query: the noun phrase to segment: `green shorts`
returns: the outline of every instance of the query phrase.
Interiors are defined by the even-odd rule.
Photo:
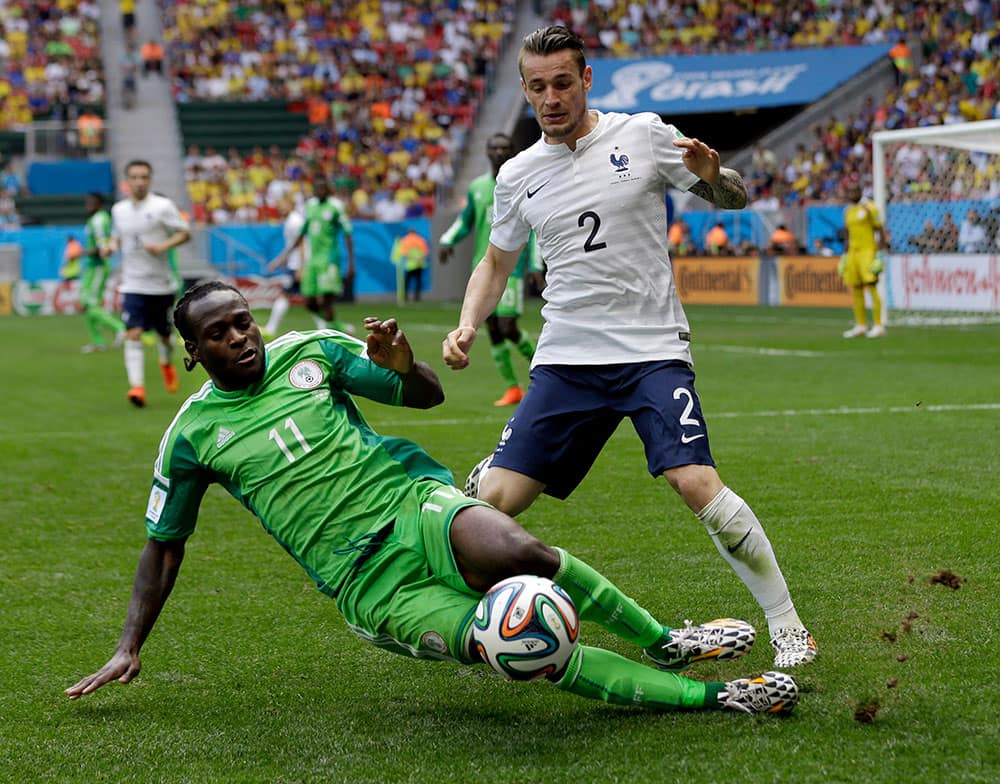
[[[90,262],[84,262],[79,287],[79,303],[82,308],[100,307],[103,303],[105,286],[110,273],[109,265],[103,261],[98,263]]]
[[[343,283],[341,271],[339,264],[310,263],[305,264],[301,272],[300,289],[301,294],[306,297],[315,297],[329,294],[339,297],[343,292]]]
[[[520,317],[523,313],[525,279],[522,277],[510,276],[507,281],[503,294],[493,314],[498,317]]]
[[[415,486],[399,511],[393,530],[381,546],[340,590],[336,602],[351,630],[370,643],[395,653],[414,657],[473,663],[469,650],[469,632],[476,607],[483,594],[468,587],[459,572],[450,543],[450,528],[455,515],[463,508],[487,504],[467,497],[457,488],[427,479]]]

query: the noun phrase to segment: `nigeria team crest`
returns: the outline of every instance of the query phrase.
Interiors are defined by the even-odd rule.
[[[297,388],[307,390],[316,388],[323,382],[324,378],[323,372],[320,366],[315,361],[309,360],[304,360],[295,364],[291,369],[289,373],[289,380],[292,385]]]

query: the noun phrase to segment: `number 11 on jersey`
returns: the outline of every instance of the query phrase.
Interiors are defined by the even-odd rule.
[[[290,463],[295,462],[296,456],[285,442],[277,428],[272,428],[268,434],[268,438],[274,442]],[[289,417],[284,421],[284,428],[292,433],[300,446],[304,454],[309,453],[312,448],[305,439],[293,418]]]

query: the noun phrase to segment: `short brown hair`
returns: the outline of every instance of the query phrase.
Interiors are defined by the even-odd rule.
[[[526,55],[547,55],[566,50],[573,50],[581,77],[586,66],[585,49],[585,43],[581,37],[571,30],[561,25],[553,25],[538,29],[526,36],[523,41],[518,58],[518,65],[519,71],[523,78],[523,60]]]

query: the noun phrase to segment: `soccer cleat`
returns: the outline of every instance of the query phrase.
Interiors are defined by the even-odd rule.
[[[180,386],[175,367],[174,366],[161,364],[160,367],[165,387],[168,393],[175,393],[179,391]]]
[[[491,465],[493,454],[492,452],[476,464],[466,479],[463,490],[464,495],[473,498],[478,498],[480,481],[485,471]]]
[[[146,403],[144,386],[134,386],[128,390],[127,396],[128,400],[135,406],[139,408],[144,407]]]
[[[679,670],[694,662],[712,659],[719,660],[733,659],[745,655],[750,649],[755,639],[755,629],[748,623],[739,619],[721,618],[696,626],[686,619],[684,628],[671,629],[668,634],[670,640],[663,645],[658,644],[644,649],[644,656],[660,669]]]
[[[864,325],[856,325],[843,333],[843,338],[853,338],[866,335],[868,330]]]
[[[791,676],[780,672],[770,671],[754,678],[745,678],[727,682],[717,698],[721,707],[752,714],[757,713],[788,714],[792,710],[798,699],[798,686]]]
[[[775,650],[775,667],[787,668],[803,665],[813,660],[816,656],[818,651],[816,643],[812,636],[802,627],[785,627],[776,631],[770,641]]]
[[[494,406],[499,407],[515,405],[523,399],[524,395],[524,391],[518,386],[513,386],[508,389],[501,398],[494,402]]]
[[[102,344],[87,344],[81,347],[81,352],[85,354],[97,353],[98,352],[103,352],[107,350],[106,346]]]
[[[875,325],[867,331],[866,336],[868,338],[875,338],[884,337],[886,333],[885,327],[881,325]]]

